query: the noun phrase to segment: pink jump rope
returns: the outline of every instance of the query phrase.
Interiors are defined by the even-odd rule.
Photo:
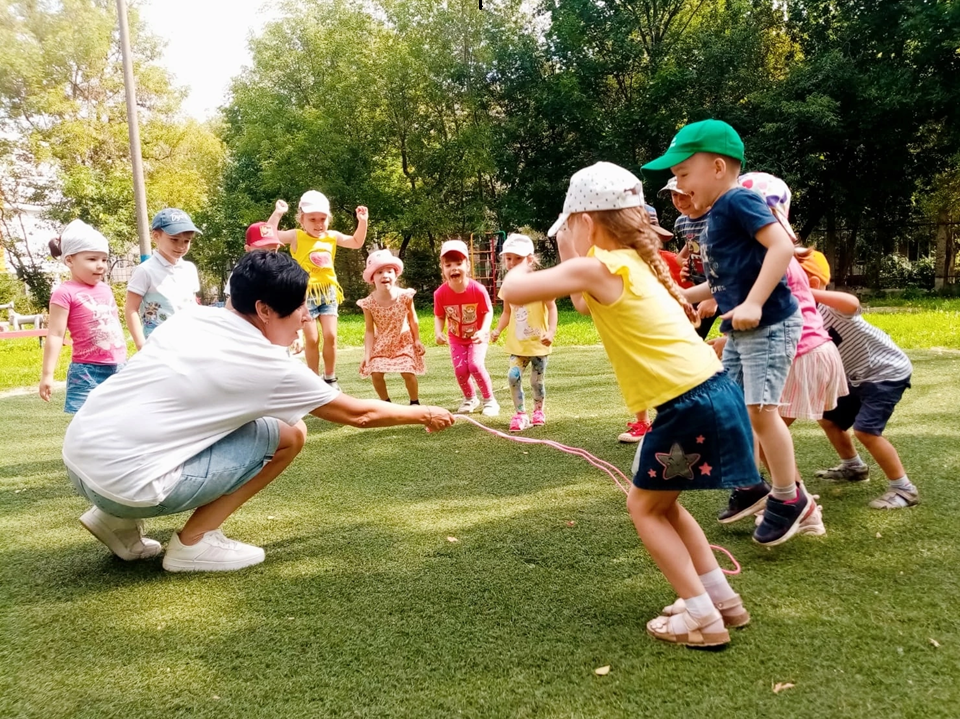
[[[581,448],[570,447],[551,440],[537,439],[506,434],[488,427],[466,415],[454,414],[454,418],[458,420],[464,420],[495,436],[523,444],[542,444],[553,448],[565,453],[580,457],[596,468],[606,473],[614,482],[621,491],[626,495],[631,481],[614,465],[598,458]],[[741,566],[728,550],[718,545],[709,545],[713,550],[718,551],[726,555],[736,568],[732,570],[721,569],[726,575],[738,575],[741,571]]]

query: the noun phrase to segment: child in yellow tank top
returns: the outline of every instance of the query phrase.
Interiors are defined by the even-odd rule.
[[[556,301],[548,300],[515,307],[505,302],[497,327],[491,334],[491,342],[495,342],[506,329],[504,347],[510,355],[510,367],[507,377],[516,409],[508,429],[513,432],[519,432],[532,426],[543,426],[546,422],[544,410],[545,394],[544,375],[556,332],[558,316]],[[537,265],[532,241],[528,236],[514,233],[506,238],[500,255],[508,271],[522,262],[532,267]],[[529,363],[531,367],[530,382],[534,398],[533,415],[527,415],[522,384],[522,373]]]
[[[322,193],[310,189],[299,199],[297,218],[300,229],[277,231],[277,236],[282,243],[290,246],[292,256],[309,275],[307,298],[307,308],[311,317],[320,323],[320,333],[315,322],[308,323],[304,329],[304,348],[308,368],[320,375],[320,337],[322,332],[323,380],[339,390],[336,374],[336,354],[339,303],[343,301],[343,292],[337,280],[334,263],[338,247],[358,249],[364,245],[368,221],[368,209],[364,206],[356,207],[357,227],[353,235],[349,236],[328,229],[331,217],[329,201]],[[282,216],[288,211],[288,204],[279,199],[267,223],[276,229]]]
[[[572,176],[561,217],[548,234],[557,236],[561,264],[532,274],[523,263],[509,272],[501,287],[503,301],[516,305],[570,295],[579,312],[592,315],[630,412],[657,408],[656,418],[641,444],[627,507],[641,540],[680,598],[647,624],[648,633],[656,639],[691,646],[720,646],[729,642],[728,627],[748,624],[749,615],[724,576],[697,521],[677,502],[682,489],[727,489],[759,477],[753,458],[753,439],[741,389],[722,372],[722,365],[694,331],[695,313],[678,288],[658,252],[659,244],[644,207],[642,185],[632,173],[611,163],[599,163]]]

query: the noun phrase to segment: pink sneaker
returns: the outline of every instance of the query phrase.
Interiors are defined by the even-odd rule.
[[[509,429],[512,432],[519,432],[530,427],[531,425],[529,416],[524,412],[518,412],[512,417]]]
[[[533,412],[531,419],[532,426],[541,426],[545,425],[545,417],[544,413],[542,409],[538,409]]]

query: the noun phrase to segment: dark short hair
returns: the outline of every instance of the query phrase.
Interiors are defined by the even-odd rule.
[[[308,274],[289,255],[273,252],[253,252],[244,255],[234,269],[230,279],[231,303],[236,311],[246,315],[256,314],[256,302],[260,300],[282,317],[287,317],[304,304],[308,282]]]

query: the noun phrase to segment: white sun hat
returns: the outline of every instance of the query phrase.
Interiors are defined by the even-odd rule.
[[[634,174],[619,166],[608,162],[599,162],[576,173],[572,176],[565,200],[562,213],[548,232],[548,236],[555,236],[571,214],[590,211],[615,210],[644,206],[644,200],[642,183]]]

